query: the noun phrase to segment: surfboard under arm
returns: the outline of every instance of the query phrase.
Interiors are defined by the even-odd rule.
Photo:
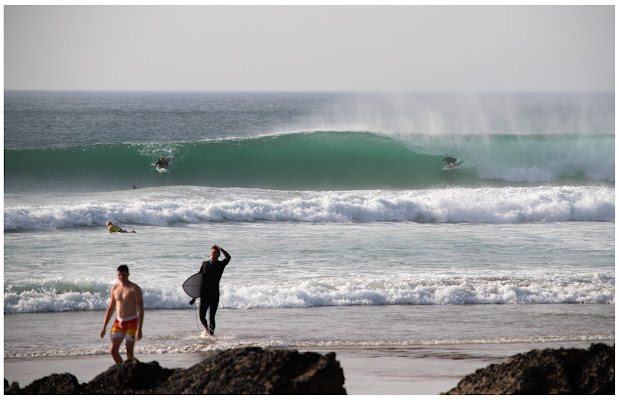
[[[202,284],[202,273],[198,273],[189,277],[182,285],[183,289],[190,297],[195,298],[200,297],[201,288]]]

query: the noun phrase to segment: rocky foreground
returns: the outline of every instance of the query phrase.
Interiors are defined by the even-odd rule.
[[[187,369],[163,369],[157,362],[143,363],[135,359],[111,367],[88,383],[80,384],[74,375],[68,373],[51,375],[35,381],[21,390],[16,382],[9,386],[5,379],[5,394],[55,394],[59,395],[74,394],[207,394],[345,394],[343,371],[333,352],[323,355],[311,352],[302,353],[290,350],[266,350],[259,348],[250,347],[214,352],[208,359]]]
[[[5,394],[244,394],[345,394],[343,371],[333,352],[323,355],[311,352],[302,353],[292,350],[268,350],[252,347],[213,352],[206,360],[187,369],[163,369],[157,362],[143,363],[133,360],[111,367],[88,383],[79,384],[75,376],[67,373],[51,375],[38,380],[20,390],[18,383],[9,385],[5,378]],[[556,349],[534,350],[524,354],[515,355],[503,364],[492,364],[462,379],[456,387],[444,394],[571,394],[578,395],[589,394],[598,395],[615,393],[614,362],[615,348],[602,344],[594,344],[588,349]]]
[[[503,364],[492,364],[469,375],[460,381],[457,387],[443,394],[499,394],[522,395],[532,394],[541,395],[549,394],[582,395],[588,394],[595,395],[615,395],[615,377],[614,373],[615,357],[615,346],[610,347],[604,344],[594,344],[588,349],[556,349],[534,350],[524,354],[515,355]]]

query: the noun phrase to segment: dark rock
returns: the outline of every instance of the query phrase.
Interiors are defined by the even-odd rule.
[[[202,362],[187,370],[177,372],[155,393],[209,394],[345,394],[343,370],[335,359],[335,352],[324,355],[308,352],[266,350],[254,347],[229,350]]]
[[[74,375],[66,373],[61,374],[54,374],[34,381],[23,389],[20,389],[18,384],[15,381],[8,389],[5,382],[5,394],[22,394],[26,395],[49,394],[64,395],[79,394],[80,386],[77,379]]]
[[[614,362],[615,352],[614,346],[610,347],[604,344],[592,344],[589,349],[554,349],[534,350],[524,354],[515,355],[503,364],[492,364],[462,379],[456,387],[444,394],[509,394],[518,395],[535,394],[539,395],[548,394],[594,395],[615,394]]]
[[[111,367],[88,383],[80,385],[72,374],[54,374],[36,381],[22,389],[15,383],[9,387],[5,379],[5,394],[200,394],[346,394],[344,387],[344,375],[339,363],[335,358],[335,352],[324,355],[310,352],[302,353],[290,350],[268,350],[252,347],[213,352],[208,359],[187,369],[164,369],[156,362],[142,363],[135,359],[126,361],[122,364]]]
[[[82,392],[90,394],[111,394],[116,393],[133,394],[148,392],[153,388],[163,384],[175,370],[167,369],[163,368],[155,361],[148,363],[142,363],[135,359],[130,359],[121,364],[111,367],[105,372],[99,375],[88,383],[83,385]]]

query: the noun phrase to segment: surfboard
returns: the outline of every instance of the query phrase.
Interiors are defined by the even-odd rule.
[[[202,273],[198,273],[189,277],[182,285],[183,289],[190,297],[195,298],[201,297],[200,296],[202,280]]]
[[[458,159],[456,163],[449,166],[446,166],[441,169],[443,170],[450,170],[459,168],[464,162],[465,161],[459,160]]]

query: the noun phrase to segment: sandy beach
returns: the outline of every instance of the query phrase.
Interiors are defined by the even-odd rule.
[[[437,356],[437,349],[429,348],[396,348],[387,350],[367,349],[352,350],[335,349],[337,357],[344,371],[347,394],[352,395],[382,394],[387,395],[435,395],[452,389],[465,376],[492,363],[501,363],[514,354],[534,349],[568,347],[584,348],[588,346],[572,343],[557,343],[550,345],[513,345],[496,348],[489,346],[455,346],[440,350],[441,355]],[[11,383],[17,380],[22,388],[35,380],[54,373],[68,372],[76,376],[80,383],[88,382],[114,364],[109,356],[98,355],[93,356],[28,359],[5,359],[4,365],[5,371],[4,376]],[[139,354],[138,359],[143,362],[157,361],[164,368],[187,368],[204,360],[206,355],[199,353],[187,353],[183,354]],[[299,350],[325,353],[324,348]],[[486,356],[474,355],[485,352]]]
[[[352,395],[371,394],[437,394],[455,387],[462,377],[490,363],[487,358],[457,358],[464,357],[461,349],[454,349],[446,353],[444,359],[430,358],[416,358],[421,349],[391,349],[391,355],[379,350],[336,350],[337,357],[343,368],[346,380],[345,386],[347,393]],[[5,371],[4,376],[10,383],[17,381],[22,388],[35,380],[54,373],[68,372],[76,376],[80,383],[87,382],[113,365],[111,357],[102,355],[93,356],[28,359],[7,359],[4,364]],[[205,356],[199,353],[185,354],[140,354],[137,358],[143,362],[156,361],[165,368],[187,368],[203,360]],[[326,352],[320,349],[304,349],[300,351],[309,351]],[[491,362],[501,362],[503,358],[497,358]]]
[[[465,376],[492,363],[501,363],[511,356],[535,349],[554,348],[588,348],[591,343],[601,342],[613,346],[615,337],[599,334],[611,330],[614,323],[614,305],[477,305],[473,306],[436,306],[432,307],[400,306],[319,307],[300,309],[222,309],[218,315],[218,331],[214,338],[202,337],[195,310],[145,310],[145,337],[136,344],[136,358],[143,362],[157,361],[164,368],[188,368],[206,359],[208,351],[250,346],[277,349],[293,349],[303,352],[311,351],[322,353],[334,352],[344,371],[347,394],[437,394],[452,389]],[[105,311],[94,311],[4,315],[5,347],[4,376],[10,383],[17,381],[22,388],[35,380],[54,373],[70,372],[82,383],[88,382],[114,364],[108,352],[110,337],[98,338]],[[560,340],[556,337],[539,335],[528,339],[525,332],[547,331],[549,326],[572,340]],[[588,330],[563,317],[567,312],[589,327]],[[435,332],[433,340],[426,340],[428,331]],[[120,356],[126,357],[123,344]],[[365,321],[372,321],[377,325],[368,325]],[[466,310],[466,319],[459,317]],[[511,338],[507,337],[504,332],[510,332]],[[69,325],[71,335],[66,334]]]

